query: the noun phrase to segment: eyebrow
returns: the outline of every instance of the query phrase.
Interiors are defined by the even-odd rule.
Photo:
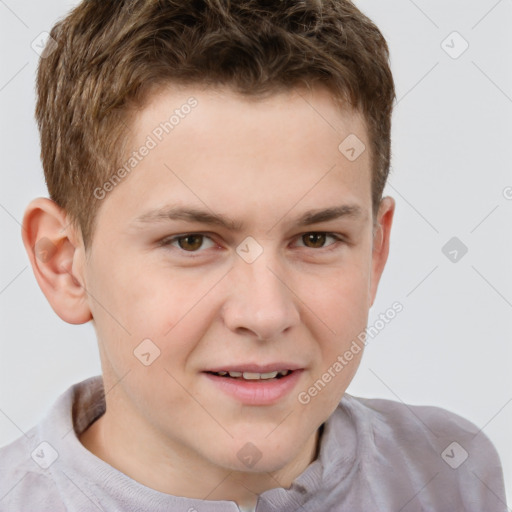
[[[196,208],[188,207],[169,206],[158,209],[149,211],[144,213],[135,219],[135,224],[159,223],[171,220],[178,220],[218,226],[234,232],[241,232],[244,228],[244,224],[239,221],[232,220],[221,214],[217,214]],[[344,204],[346,205],[335,206],[323,209],[318,209],[306,211],[296,219],[294,223],[299,226],[306,226],[334,220],[341,218],[360,219],[363,215],[363,210],[359,205],[353,204]]]

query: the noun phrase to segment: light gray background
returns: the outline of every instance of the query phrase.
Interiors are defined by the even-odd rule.
[[[390,44],[398,101],[394,115],[393,140],[393,168],[387,191],[397,202],[390,257],[370,319],[370,325],[397,300],[405,309],[369,343],[360,370],[348,391],[354,395],[383,397],[415,404],[437,405],[461,414],[482,428],[498,449],[504,466],[507,492],[512,500],[512,376],[511,367],[512,309],[512,187],[512,139],[511,0],[356,0],[356,4],[377,23]],[[0,189],[0,332],[0,445],[12,441],[36,423],[60,394],[72,384],[101,371],[92,325],[74,326],[65,324],[54,314],[36,283],[21,241],[20,224],[26,204],[34,197],[46,195],[39,155],[39,139],[33,115],[35,101],[34,80],[38,57],[30,43],[78,2],[61,0],[0,0],[0,139],[2,183]],[[443,244],[456,235],[468,248],[468,253],[455,264],[442,253]],[[456,30],[470,45],[457,60],[448,55],[441,45],[453,54],[463,48],[457,36],[446,37]]]

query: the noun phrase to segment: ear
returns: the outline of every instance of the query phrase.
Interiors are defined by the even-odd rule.
[[[71,324],[80,324],[88,322],[92,317],[87,298],[87,293],[84,287],[84,270],[85,254],[81,234],[70,222],[65,212],[52,200],[45,198],[39,198],[32,201],[27,208],[24,215],[22,227],[22,238],[36,279],[42,291],[53,309],[60,318]]]
[[[381,200],[374,230],[371,269],[370,287],[369,291],[370,295],[370,307],[373,305],[376,295],[379,282],[387,260],[389,251],[391,229],[395,207],[395,200],[390,197],[386,197]]]

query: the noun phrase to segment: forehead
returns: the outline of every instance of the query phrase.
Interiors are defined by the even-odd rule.
[[[330,90],[322,86],[311,89],[297,87],[260,95],[241,94],[226,86],[209,87],[198,84],[190,86],[171,84],[153,88],[146,98],[143,108],[139,110],[134,118],[131,132],[133,142],[142,135],[147,134],[170,121],[174,129],[181,125],[180,131],[186,131],[186,125],[193,124],[193,129],[198,137],[210,131],[212,120],[218,128],[227,133],[245,135],[249,125],[253,125],[253,135],[278,126],[289,129],[281,136],[292,137],[292,142],[307,131],[308,126],[322,128],[339,136],[353,129],[362,139],[367,137],[364,117],[360,111],[352,108],[348,102],[334,96]],[[183,125],[181,121],[189,116],[194,120]],[[308,121],[298,125],[294,121]],[[170,133],[164,129],[166,136]],[[158,133],[154,135],[159,138]],[[193,104],[192,108],[187,107]]]
[[[219,213],[230,212],[235,216],[252,215],[272,210],[274,216],[279,203],[285,209],[303,206],[304,210],[324,206],[332,207],[347,203],[371,209],[370,146],[364,121],[361,114],[336,101],[326,89],[294,89],[262,98],[242,96],[228,89],[197,87],[166,87],[153,94],[133,119],[125,162],[126,176],[110,195],[107,203],[114,203],[134,219],[146,211],[171,203],[183,206],[202,206]]]

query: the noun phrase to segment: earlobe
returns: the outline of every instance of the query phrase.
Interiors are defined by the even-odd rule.
[[[80,236],[76,236],[75,228],[71,225],[65,212],[52,200],[45,198],[39,198],[32,201],[26,209],[22,226],[22,238],[37,282],[53,309],[61,319],[72,324],[84,324],[92,318],[88,303],[83,274],[84,251]]]
[[[389,196],[382,199],[376,221],[376,225],[374,233],[372,255],[371,271],[370,290],[370,307],[373,305],[376,295],[379,282],[388,258],[390,243],[390,237],[391,229],[395,208],[395,200]]]

